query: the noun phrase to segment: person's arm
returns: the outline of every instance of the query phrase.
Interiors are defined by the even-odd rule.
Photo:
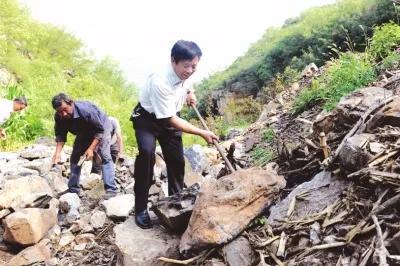
[[[213,132],[201,129],[191,124],[185,120],[177,116],[173,116],[167,119],[167,120],[170,125],[175,128],[181,130],[186,133],[190,134],[197,135],[203,138],[208,142],[206,143],[213,143],[213,139],[218,141],[218,136],[216,136]]]
[[[194,90],[193,89],[189,89],[187,92],[186,102],[188,106],[194,106],[192,105],[196,106],[197,104],[197,99],[194,93]]]
[[[52,164],[57,164],[60,160],[60,155],[67,138],[68,129],[67,128],[61,119],[56,114],[54,118],[55,120],[55,127],[54,125],[55,133],[56,149],[54,154],[52,158]]]
[[[56,147],[55,153],[54,154],[52,158],[52,163],[53,165],[58,163],[60,160],[60,155],[62,150],[65,143],[66,142],[57,142]]]
[[[86,158],[86,160],[92,160],[94,155],[94,151],[98,144],[100,140],[99,139],[95,137],[92,142],[88,149],[86,150],[84,154]]]

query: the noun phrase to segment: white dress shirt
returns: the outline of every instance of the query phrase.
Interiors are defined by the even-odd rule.
[[[0,99],[0,126],[6,122],[9,118],[13,112],[13,101],[5,99]]]
[[[157,119],[168,118],[177,114],[182,108],[186,100],[188,90],[192,89],[193,85],[190,79],[186,80],[181,80],[174,71],[170,64],[166,72],[160,74],[158,73],[154,73],[149,76],[146,84],[140,91],[140,96],[139,98],[141,106],[150,113],[154,113]]]

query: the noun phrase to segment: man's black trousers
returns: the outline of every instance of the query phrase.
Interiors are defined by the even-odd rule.
[[[166,163],[168,180],[168,189],[169,195],[182,191],[184,184],[184,172],[185,164],[183,152],[182,135],[182,131],[176,129],[171,127],[164,121],[156,119],[154,115],[149,113],[138,104],[135,108],[131,119],[135,130],[139,153],[135,161],[135,168],[134,172],[135,182],[134,188],[135,194],[135,211],[139,212],[147,209],[147,205],[150,187],[153,182],[153,172],[155,161],[155,155],[156,141],[157,139],[161,147],[165,163]]]

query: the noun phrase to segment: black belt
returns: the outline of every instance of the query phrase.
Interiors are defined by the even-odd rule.
[[[146,117],[150,118],[154,120],[158,120],[155,114],[156,113],[151,113],[149,112],[141,106],[140,101],[133,110],[132,114],[130,118],[131,122],[135,117],[142,115]],[[179,118],[180,116],[180,112],[177,112],[176,114]]]

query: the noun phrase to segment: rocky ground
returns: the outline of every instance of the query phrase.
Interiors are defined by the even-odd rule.
[[[167,197],[166,169],[160,151],[156,151],[155,179],[151,191],[150,213],[155,224],[154,229],[142,230],[134,224],[133,158],[121,158],[117,166],[117,180],[120,196],[103,201],[104,190],[100,176],[90,173],[90,162],[84,162],[81,181],[82,195],[59,194],[65,190],[69,173],[67,148],[63,165],[51,169],[50,160],[54,147],[52,141],[43,140],[18,152],[0,152],[0,218],[2,222],[0,244],[0,264],[11,265],[167,265],[172,264],[205,265],[392,265],[400,262],[400,236],[399,209],[400,163],[399,159],[400,127],[400,71],[388,73],[370,87],[361,89],[343,98],[335,109],[328,113],[317,107],[296,115],[290,113],[294,96],[308,84],[310,76],[319,74],[314,71],[285,90],[266,106],[259,120],[244,132],[231,134],[231,138],[221,143],[236,171],[229,173],[215,148],[196,145],[185,150],[187,188],[181,194]],[[273,149],[275,155],[269,163],[254,168],[250,155],[252,151],[261,148]],[[265,139],[266,128],[273,131],[273,139]]]

